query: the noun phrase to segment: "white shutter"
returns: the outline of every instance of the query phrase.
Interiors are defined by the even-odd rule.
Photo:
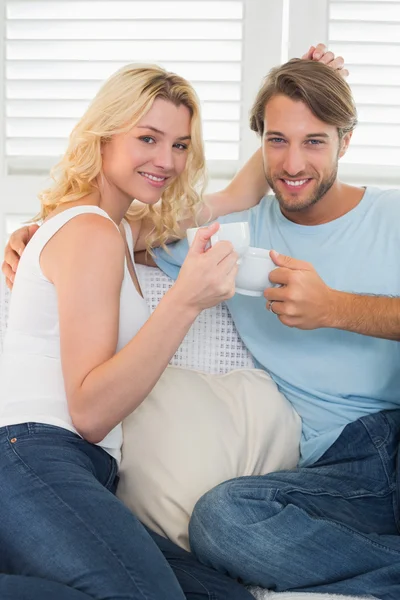
[[[347,0],[343,1],[329,0],[329,47],[336,53],[344,57],[350,71],[349,80],[358,109],[359,124],[354,133],[349,151],[342,160],[345,173],[358,179],[363,178],[365,182],[372,181],[385,183],[400,184],[400,0]]]
[[[149,62],[156,63],[189,79],[193,84],[201,100],[206,154],[214,174],[225,173],[233,174],[238,164],[239,154],[241,109],[243,1],[180,0],[110,1],[33,0],[25,1],[13,0],[6,2],[5,29],[5,136],[3,154],[7,175],[45,173],[65,149],[67,136],[104,80],[121,66],[130,62]]]

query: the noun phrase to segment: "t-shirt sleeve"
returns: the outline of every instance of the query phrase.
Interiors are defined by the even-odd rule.
[[[168,275],[172,279],[176,280],[179,274],[180,269],[185,259],[188,252],[188,243],[186,238],[168,245],[166,249],[160,248],[156,248],[153,250],[154,254],[153,258],[158,267]]]
[[[168,245],[166,250],[162,248],[156,248],[153,250],[154,254],[153,258],[158,267],[163,271],[171,278],[176,280],[179,274],[180,269],[185,259],[188,252],[188,243],[186,238]],[[249,221],[251,237],[253,240],[253,228],[252,209],[240,212],[234,213],[218,218],[218,222],[222,224],[244,221]]]

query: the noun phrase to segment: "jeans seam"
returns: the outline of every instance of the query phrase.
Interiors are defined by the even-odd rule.
[[[383,447],[385,454],[386,458],[389,458],[386,451],[386,444],[390,436],[391,430],[391,425],[386,417],[383,413],[380,413],[382,417],[385,421],[387,425],[388,431],[386,436],[383,442],[378,446],[374,441],[368,429],[365,425],[361,419],[360,423],[361,422],[371,441],[377,451],[385,474],[387,483],[389,488],[392,488],[393,484],[390,480],[390,476],[387,470],[387,467],[381,450]]]
[[[190,572],[185,569],[182,567],[173,565],[170,561],[169,563],[171,567],[174,571],[180,571],[184,573],[198,583],[203,589],[207,594],[209,600],[218,600],[217,596],[212,592],[210,592],[200,580]]]
[[[313,520],[320,521],[331,524],[332,526],[350,533],[354,536],[361,538],[367,543],[371,545],[389,552],[400,556],[400,551],[389,547],[383,544],[370,539],[368,536],[359,531],[353,529],[344,524],[326,517],[314,517],[311,515],[304,509],[294,504],[293,506],[304,514],[308,518]],[[278,499],[274,500],[281,506],[283,511],[287,506]],[[280,495],[278,493],[276,496]]]
[[[285,493],[299,493],[306,496],[328,496],[332,498],[342,498],[347,500],[370,497],[375,498],[384,498],[394,493],[396,487],[394,482],[390,486],[389,483],[384,491],[379,492],[368,490],[353,490],[348,493],[339,492],[335,493],[328,491],[324,488],[317,487],[313,489],[295,486],[285,487]],[[267,500],[274,501],[277,495],[283,490],[276,486],[276,481],[274,487],[269,487],[268,490],[269,496]],[[235,500],[237,496],[241,497],[241,490],[237,491],[233,490],[228,487],[228,493],[233,500]],[[256,491],[256,495],[259,491],[259,486],[255,483],[253,487],[248,483],[246,490]],[[239,481],[245,481],[249,477],[241,477],[236,479]],[[229,480],[227,483],[236,480]]]
[[[378,493],[370,491],[365,490],[364,492],[358,491],[354,491],[348,494],[327,492],[326,489],[318,488],[311,490],[310,489],[304,490],[304,488],[292,487],[285,489],[285,493],[291,494],[292,493],[299,493],[305,496],[328,496],[332,498],[340,498],[348,500],[370,497],[375,498],[383,498],[393,494],[394,490],[393,484],[386,490],[382,493]],[[277,493],[280,493],[282,491],[277,488]],[[275,498],[277,494],[273,497]]]
[[[117,555],[111,549],[105,541],[100,538],[96,533],[89,528],[87,523],[79,516],[72,507],[71,507],[61,498],[56,493],[47,483],[42,480],[40,476],[36,473],[32,467],[26,463],[16,450],[15,446],[12,446],[12,451],[17,458],[24,466],[36,479],[42,485],[50,492],[55,499],[73,514],[75,518],[77,518],[96,540],[101,545],[105,546],[107,549],[116,559],[128,576],[133,582],[144,599],[150,600],[148,595],[144,592],[135,580],[135,579],[128,571]],[[106,489],[106,493],[111,493]]]
[[[322,519],[323,521],[327,520],[331,523],[339,528],[343,529],[348,531],[357,537],[361,537],[364,540],[369,544],[373,546],[384,550],[390,553],[400,556],[400,551],[389,547],[381,543],[372,540],[362,533],[344,525],[331,520],[332,519]]]
[[[397,451],[396,455],[395,474],[395,491],[393,495],[393,509],[395,520],[396,526],[400,535],[400,442]]]
[[[393,493],[393,508],[394,518],[397,530],[400,535],[400,518],[399,501],[400,499],[397,498],[397,493]]]
[[[111,466],[108,478],[104,484],[104,487],[109,491],[109,487],[113,482],[114,481],[118,471],[118,466],[115,459],[109,455],[109,456],[111,460]],[[107,452],[104,450],[103,450],[103,451]]]
[[[375,443],[370,433],[368,428],[365,424],[363,418],[360,419],[360,421],[367,432],[375,448],[380,448],[380,447],[385,445],[390,437],[392,429],[392,426],[388,419],[383,411],[376,413],[384,420],[387,427],[387,432],[385,438],[382,438],[382,440],[379,446]]]

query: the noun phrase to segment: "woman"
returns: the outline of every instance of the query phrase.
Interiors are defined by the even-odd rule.
[[[184,200],[190,197],[189,209],[194,211],[200,199],[194,190],[203,177],[204,159],[198,103],[192,87],[183,79],[160,68],[125,66],[107,81],[73,131],[66,152],[55,173],[55,184],[41,195],[43,223],[23,255],[15,282],[0,372],[0,438],[3,448],[0,459],[0,480],[3,491],[0,501],[1,571],[15,576],[24,575],[64,586],[62,593],[78,598],[77,592],[96,599],[180,599],[185,597],[175,575],[148,532],[115,496],[122,437],[120,422],[139,405],[152,389],[199,312],[233,296],[237,257],[229,243],[222,242],[204,253],[206,243],[219,226],[214,225],[199,232],[178,283],[169,291],[151,316],[140,290],[133,260],[133,242],[130,229],[122,220],[134,198],[151,207],[162,197],[160,216],[155,218],[155,235],[175,236]]]
[[[154,539],[173,568],[176,576],[178,578],[187,598],[196,599],[213,597],[217,599],[229,598],[231,600],[238,599],[251,599],[250,595],[245,589],[226,577],[202,566],[189,554],[177,547],[167,540],[158,536],[151,534]],[[211,216],[208,210],[201,210],[199,217],[200,223],[210,216],[217,217],[222,214],[236,210],[240,210],[247,207],[258,198],[262,196],[265,191],[265,182],[262,170],[260,157],[256,154],[249,162],[241,174],[235,179],[233,183],[227,191],[213,196],[210,200]],[[102,275],[101,268],[97,269],[100,273],[92,271],[94,262],[98,261],[98,256],[101,255],[106,265],[108,258],[100,253],[104,250],[102,242],[104,238],[98,241],[98,245],[93,247],[92,238],[90,248],[85,243],[81,247],[77,247],[74,255],[70,260],[69,268],[71,275],[63,289],[67,288],[68,293],[71,288],[76,289],[76,295],[79,296],[79,290],[84,289],[85,293],[84,296],[91,291],[91,287],[93,280],[96,284],[97,277]],[[169,217],[163,220],[158,219],[156,227],[158,228],[159,235],[157,240],[157,235],[148,241],[155,243],[161,242],[165,240],[170,236],[178,233],[178,223],[177,218],[186,215],[182,202],[180,207],[171,211]],[[149,169],[147,165],[139,165],[136,170],[136,175],[146,179],[146,185],[153,185],[147,181],[153,181],[155,188],[162,191],[164,184],[165,177],[170,177],[168,161],[158,165],[156,171]],[[189,282],[189,268],[192,276],[197,273],[198,265],[204,266],[204,257],[209,258],[210,253],[206,253],[206,255],[202,255],[201,252],[205,245],[208,237],[215,231],[211,229],[203,234],[203,238],[198,240],[198,246],[192,249],[191,256],[188,256],[188,262],[191,261],[190,265],[186,265],[188,269],[182,271],[180,286],[182,290],[182,280],[186,277]],[[119,181],[123,179],[125,182],[124,175],[124,168],[120,166],[125,163],[125,153],[129,154],[131,148],[127,146],[123,148],[117,144],[114,147],[115,152],[122,151],[117,154],[122,161],[116,160],[106,163],[110,157],[109,148],[113,146],[106,147],[103,143],[103,159],[106,168],[110,167],[109,172],[112,176],[117,177]],[[153,227],[153,218],[149,219],[147,218],[140,222],[136,220],[132,221],[132,230],[136,243],[134,248],[143,248],[145,245],[145,241],[149,233]],[[93,414],[88,418],[82,418],[86,416],[78,412],[77,417],[84,419],[80,422],[87,427],[82,429],[80,433],[85,433],[86,437],[90,438],[94,443],[100,435],[99,431],[97,428],[103,424],[102,418],[95,420]],[[100,178],[99,190],[94,191],[94,196],[87,196],[83,203],[87,205],[100,207],[96,193],[109,191],[107,185],[108,181],[106,178],[106,183]],[[14,273],[16,269],[16,263],[18,259],[13,253],[12,248],[8,247],[8,255],[13,258],[7,258],[7,262],[3,264],[3,272],[7,275],[13,277],[11,270],[11,262]],[[149,206],[153,206],[154,202],[154,197],[147,197],[148,188],[140,188],[142,193],[139,193],[136,189],[129,195],[129,198],[137,197]],[[33,232],[33,228],[26,232],[29,236],[25,236],[25,232],[13,237],[13,245],[15,249],[23,248],[25,241],[30,237]],[[143,143],[153,146],[159,145],[160,141],[154,134],[160,135],[159,131],[155,132],[153,131],[158,127],[153,127],[152,131],[143,133],[152,133],[152,135],[145,136],[146,139],[142,139]],[[146,377],[149,376],[149,370],[160,366],[158,361],[156,367],[152,364],[153,357],[149,353],[147,362],[143,360],[144,366],[139,375],[145,374]],[[59,570],[56,569],[56,574],[52,573],[50,578],[47,571],[44,572],[39,568],[39,575],[46,578],[55,579],[58,581],[66,581],[68,585],[72,585],[68,578],[60,577]],[[337,59],[335,63],[331,54],[326,54],[324,58],[326,62],[332,62],[332,66],[341,68],[342,63],[342,59]],[[17,585],[21,586],[21,583],[16,576],[13,583],[8,576],[6,583],[8,587],[4,588],[6,592],[12,589],[12,584],[17,590]],[[118,518],[110,513],[107,508],[107,514],[110,514],[110,521],[107,527],[111,529],[118,524],[118,532],[120,523]],[[136,381],[132,381],[133,377],[130,377],[127,387],[120,393],[122,393],[128,389],[131,398],[133,387]],[[204,285],[206,275],[210,274],[210,265],[207,265],[199,279]],[[84,358],[86,353],[83,349],[79,348],[79,352],[75,358],[76,362],[80,362]],[[82,330],[79,326],[77,330],[69,335],[74,339],[79,338],[82,334]],[[193,287],[190,289],[196,289],[197,295],[196,301],[200,301],[199,290],[196,286],[199,284],[192,279],[191,283]],[[92,317],[90,307],[85,306],[84,316],[89,319]],[[90,272],[94,274],[90,282],[86,282],[89,263],[90,263]],[[10,568],[9,563],[3,560],[0,566],[9,572]],[[59,255],[65,253],[65,246],[61,242],[58,247]],[[83,274],[81,281],[82,285],[78,284],[75,277],[78,272]],[[18,565],[18,567],[14,567],[14,572],[26,572],[22,565]],[[40,598],[54,597],[50,589],[46,597],[42,589]],[[162,340],[163,342],[168,335],[168,327],[164,327],[163,331]],[[194,217],[190,217],[184,222],[184,226],[192,224]],[[130,519],[127,529],[132,539],[132,523]],[[96,286],[93,294],[96,299],[100,296],[100,292]],[[143,334],[144,327],[136,338],[141,337],[141,343],[146,339]],[[60,590],[58,597],[63,600],[69,600],[69,595],[62,596]],[[181,597],[176,595],[168,595],[165,590],[162,598],[177,597]],[[195,200],[191,202],[192,208],[196,208],[196,197],[192,195],[189,196]],[[86,260],[86,254],[88,251],[96,256]],[[312,58],[313,53],[318,51],[312,48],[311,55],[306,55],[306,58]],[[19,595],[12,596],[10,591],[10,597],[23,597],[18,586]],[[67,319],[69,328],[70,318],[74,318],[74,314],[70,312],[69,318]],[[73,204],[71,203],[67,206],[81,206],[82,202]],[[72,166],[74,168],[74,155],[70,155]],[[229,257],[233,260],[234,256],[228,253],[223,260]],[[16,441],[8,443],[14,443],[13,449],[17,445],[18,439],[15,435]],[[115,596],[105,596],[91,595],[91,597],[106,597],[110,598]],[[182,339],[183,335],[183,331],[181,330],[177,337]],[[110,372],[111,368],[103,370],[107,376]],[[140,402],[140,393],[135,396],[137,402]],[[110,359],[111,367],[118,361]],[[122,507],[118,507],[118,515],[123,512]],[[154,569],[150,574],[151,579],[155,577]],[[44,200],[48,205],[49,196],[45,196]],[[122,210],[123,206],[120,206],[119,219],[122,215]],[[155,337],[156,342],[158,351],[161,349],[157,341],[157,337]],[[168,205],[164,202],[165,194],[163,195],[163,208]],[[61,482],[59,484],[63,484],[64,476],[60,475]],[[66,588],[62,591],[66,593],[72,588]],[[141,185],[142,181],[136,178],[136,182]],[[110,245],[107,250],[107,255],[111,252]],[[94,336],[94,340],[95,345],[99,340]],[[106,417],[110,416],[103,413],[99,416]],[[118,215],[113,214],[115,220],[118,220]],[[127,237],[129,240],[129,230],[126,230]],[[176,197],[176,189],[171,197]],[[107,417],[108,428],[111,423]],[[18,532],[20,536],[24,534],[24,529],[22,532]],[[28,375],[25,380],[30,381],[30,377]],[[89,560],[89,566],[93,566],[93,563]],[[93,594],[93,590],[91,588],[88,593]],[[234,267],[231,271],[231,276],[233,276]],[[132,410],[132,405],[131,403],[128,410]],[[130,272],[135,276],[133,268]],[[151,382],[147,387],[151,390]],[[152,565],[158,563],[151,560]],[[64,533],[63,525],[60,532]],[[229,280],[229,273],[226,273],[226,276]],[[158,309],[158,315],[163,313]],[[169,356],[173,353],[171,347]],[[153,386],[155,382],[158,376],[155,376]],[[87,591],[86,583],[83,589]],[[128,595],[129,598],[138,596]],[[2,582],[0,577],[0,591]],[[29,599],[33,598],[37,595],[32,595]],[[131,167],[126,164],[127,170]],[[110,306],[107,303],[107,312]],[[104,433],[103,429],[100,428],[100,432]],[[111,158],[115,156],[112,151]],[[122,197],[118,194],[119,201]],[[125,521],[128,517],[124,514]],[[71,600],[76,597],[71,595]],[[150,125],[147,122],[142,125]],[[183,195],[185,190],[181,188]],[[107,234],[111,234],[111,228]],[[77,575],[73,570],[73,576]],[[319,51],[323,52],[321,48],[318,48]],[[110,305],[112,308],[112,303],[110,299]],[[72,495],[74,490],[70,489]],[[104,337],[104,330],[101,335]],[[112,568],[111,563],[108,569]],[[164,590],[167,589],[164,583]],[[179,145],[179,150],[183,150]],[[162,178],[157,176],[162,174]],[[185,330],[185,325],[181,328]],[[54,548],[50,548],[51,553]],[[106,575],[102,571],[102,576]],[[83,168],[82,173],[86,172]],[[84,257],[85,261],[80,260]],[[213,268],[217,267],[214,263]],[[146,348],[145,344],[141,347]],[[125,404],[124,409],[128,408]],[[76,584],[80,585],[79,580]],[[104,157],[104,148],[106,152]],[[175,287],[178,287],[178,281]],[[174,216],[178,217],[174,220]],[[168,359],[164,365],[168,363]],[[246,194],[243,193],[246,189]],[[99,219],[104,218],[99,216]],[[139,233],[139,226],[140,228],[140,236]],[[13,283],[10,280],[10,285]],[[208,302],[211,302],[209,297]],[[143,388],[140,389],[143,393]],[[123,414],[119,413],[120,417]],[[81,214],[80,219],[83,218]],[[130,256],[128,258],[130,263]],[[146,329],[149,331],[150,327]],[[74,555],[76,553],[74,548]],[[165,119],[162,119],[163,123]],[[166,211],[168,213],[168,207]],[[51,223],[51,219],[48,221]],[[129,308],[132,310],[132,306]],[[64,555],[62,560],[64,561]],[[173,594],[176,594],[174,590]],[[94,430],[92,429],[93,424]]]

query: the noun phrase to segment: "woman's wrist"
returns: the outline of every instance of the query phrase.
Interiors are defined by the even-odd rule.
[[[195,320],[202,310],[200,306],[198,305],[192,292],[186,293],[185,287],[177,281],[165,295],[163,299],[169,307],[169,313],[171,316],[176,313],[176,317],[180,320],[184,317],[185,322],[187,321],[191,323]]]

